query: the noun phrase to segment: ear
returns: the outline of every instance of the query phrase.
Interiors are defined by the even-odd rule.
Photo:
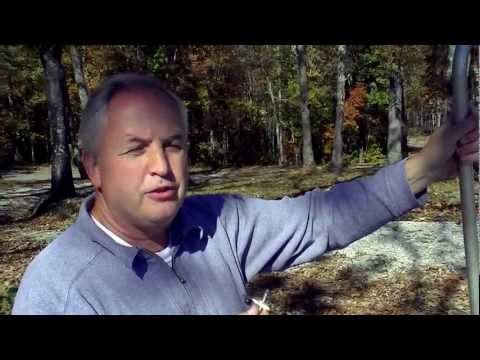
[[[82,152],[81,156],[81,160],[85,169],[85,170],[95,189],[97,189],[101,188],[101,177],[98,165],[97,159],[91,154],[87,152]]]

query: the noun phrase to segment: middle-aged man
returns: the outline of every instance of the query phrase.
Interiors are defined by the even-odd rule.
[[[246,283],[260,272],[277,271],[312,260],[328,251],[345,247],[426,201],[426,189],[432,182],[457,176],[456,161],[474,162],[478,152],[478,116],[470,115],[464,125],[443,127],[436,130],[422,151],[408,158],[380,169],[375,175],[336,185],[329,191],[310,191],[299,197],[267,200],[225,195],[207,195],[186,197],[188,178],[187,112],[181,100],[165,89],[157,79],[146,75],[121,74],[109,78],[90,98],[82,119],[80,134],[83,162],[96,192],[83,201],[77,221],[44,249],[32,262],[25,273],[16,297],[12,314],[257,314],[261,310],[252,305],[246,293]]]

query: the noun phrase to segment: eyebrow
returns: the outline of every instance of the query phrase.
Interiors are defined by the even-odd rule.
[[[131,135],[127,134],[126,136],[128,144],[129,143],[147,143],[151,142],[151,139],[146,138],[142,138],[138,136],[134,135]],[[183,134],[179,133],[177,133],[162,140],[163,142],[167,141],[165,142],[176,140],[181,140],[184,138]]]

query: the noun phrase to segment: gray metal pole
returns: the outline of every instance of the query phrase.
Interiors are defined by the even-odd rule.
[[[462,210],[462,215],[464,239],[468,280],[469,297],[471,310],[472,315],[479,315],[479,247],[477,231],[475,206],[474,201],[473,176],[473,166],[466,164],[459,164],[460,176],[460,186]],[[469,54],[472,46],[466,45],[457,45],[455,51],[452,76],[453,96],[453,115],[452,119],[454,123],[458,123],[464,120],[469,108],[468,83]]]

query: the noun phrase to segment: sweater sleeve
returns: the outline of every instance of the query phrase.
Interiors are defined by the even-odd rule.
[[[260,272],[280,271],[292,266],[313,260],[326,252],[344,247],[374,231],[388,222],[425,203],[426,195],[417,199],[411,191],[406,179],[405,170],[405,160],[380,169],[375,175],[339,184],[328,191],[313,190],[295,198],[286,197],[280,200],[267,200],[250,198],[239,196],[226,197],[223,220],[228,236],[236,253],[237,259],[247,281]]]

